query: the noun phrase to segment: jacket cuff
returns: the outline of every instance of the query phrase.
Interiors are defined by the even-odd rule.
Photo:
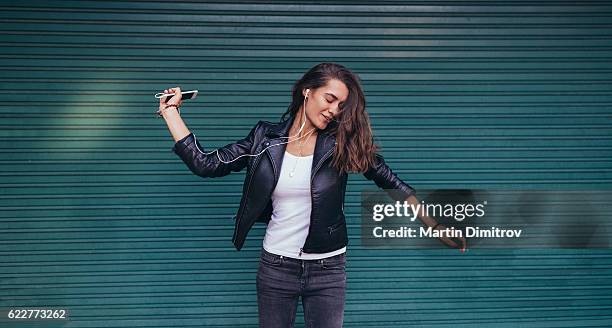
[[[189,133],[188,135],[176,142],[172,148],[172,151],[178,155],[179,155],[184,152],[185,149],[190,147],[190,146],[194,141],[194,137],[193,133]]]
[[[404,184],[393,189],[384,189],[384,190],[394,201],[398,201],[403,202],[409,197],[412,195],[416,195],[416,190],[411,187],[407,185]]]

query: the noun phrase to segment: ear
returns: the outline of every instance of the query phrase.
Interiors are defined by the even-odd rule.
[[[303,95],[304,97],[308,97],[310,94],[310,89],[303,89]]]

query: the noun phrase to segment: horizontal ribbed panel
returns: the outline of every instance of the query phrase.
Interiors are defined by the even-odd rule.
[[[151,95],[170,86],[201,90],[197,100],[186,102],[180,113],[207,150],[241,139],[258,120],[277,121],[288,105],[291,86],[309,67],[326,60],[346,65],[361,76],[376,140],[393,171],[418,190],[438,188],[609,190],[612,186],[612,4],[608,1],[348,1],[283,3],[259,1],[154,2],[144,1],[23,1],[0,4],[0,90],[5,98],[0,104],[0,309],[19,307],[66,307],[72,320],[63,327],[256,327],[255,272],[265,226],[256,224],[242,252],[235,252],[231,240],[234,214],[238,207],[244,171],[219,179],[204,180],[192,174],[171,151],[173,142],[163,121],[154,117],[157,102]],[[345,327],[607,327],[612,325],[612,253],[608,250],[471,250],[466,254],[448,250],[365,249],[360,242],[360,191],[374,186],[360,175],[351,175],[345,202],[350,239]],[[23,323],[0,318],[2,327],[23,327]],[[301,306],[296,326],[304,326]]]

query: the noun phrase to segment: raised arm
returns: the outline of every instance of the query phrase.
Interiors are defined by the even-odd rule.
[[[160,98],[160,111],[167,124],[169,130],[175,142],[172,149],[183,161],[194,174],[203,177],[219,177],[227,175],[233,171],[239,171],[247,165],[249,156],[240,156],[242,155],[251,154],[255,132],[257,125],[252,129],[246,138],[237,141],[220,148],[216,151],[206,151],[199,142],[196,137],[186,126],[179,113],[177,108],[182,102],[180,88],[179,87],[164,90],[164,93],[174,92],[176,94],[166,102],[166,98]]]
[[[202,177],[219,177],[227,175],[233,171],[236,172],[241,170],[247,165],[249,157],[243,155],[252,154],[255,136],[255,132],[262,121],[252,128],[250,132],[245,138],[229,144],[217,149],[217,151],[206,151],[201,145],[193,133],[189,133],[186,137],[176,142],[172,150],[182,159],[193,173]]]
[[[181,105],[182,101],[181,96],[181,91],[179,87],[164,90],[164,93],[174,92],[175,94],[167,103],[165,97],[161,98],[159,103],[161,112],[163,117],[174,140],[176,142],[182,139],[190,133],[189,129],[186,126],[179,113],[177,108]]]

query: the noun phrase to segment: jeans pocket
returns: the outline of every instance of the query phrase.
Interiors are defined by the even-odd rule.
[[[329,259],[323,259],[322,264],[322,268],[325,270],[345,270],[346,264],[346,257],[343,255],[339,256],[335,256]]]
[[[282,263],[282,259],[278,256],[272,256],[262,255],[260,259],[260,261],[264,264],[272,266],[280,266]]]

